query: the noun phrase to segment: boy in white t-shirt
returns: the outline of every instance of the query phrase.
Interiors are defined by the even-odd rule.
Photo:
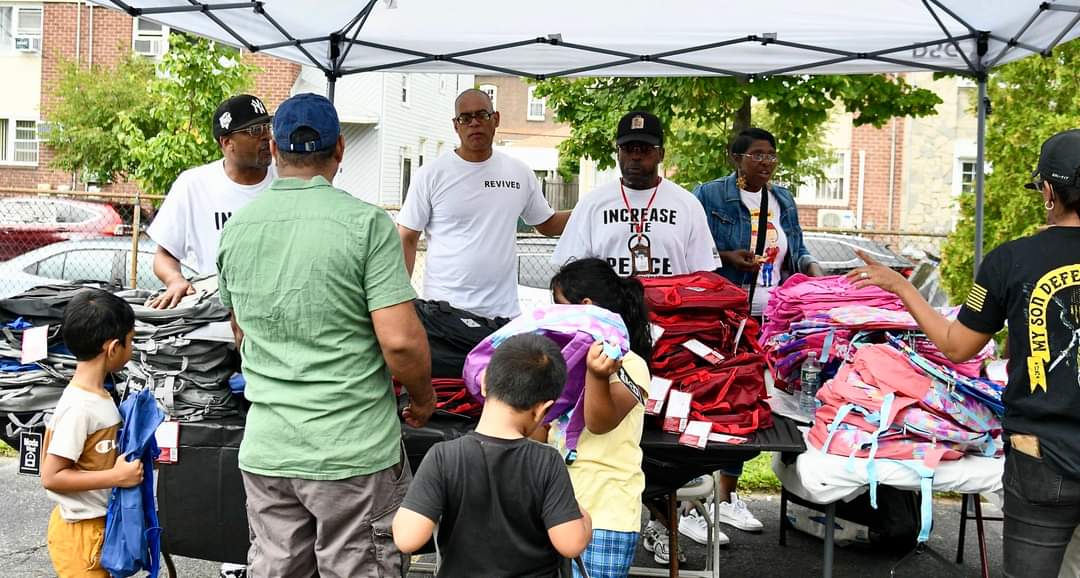
[[[658,118],[648,112],[630,112],[619,121],[616,142],[622,179],[600,186],[581,198],[574,210],[552,257],[553,263],[560,266],[572,260],[590,257],[605,258],[620,276],[643,275],[669,276],[716,269],[720,265],[714,257],[714,244],[705,213],[700,204],[688,191],[659,175],[659,163],[664,159],[663,130]]]
[[[111,489],[115,487],[134,487],[143,481],[142,461],[117,460],[116,441],[121,419],[116,406],[103,385],[107,375],[122,368],[131,357],[134,332],[134,314],[129,304],[114,295],[94,289],[87,289],[74,297],[65,309],[63,323],[63,340],[78,361],[73,379],[63,392],[45,434],[42,485],[56,505],[50,517],[47,539],[49,554],[59,578],[79,577],[108,578],[108,574],[100,565],[101,547],[104,539],[105,517]]]
[[[233,213],[243,207],[269,186],[276,176],[272,166],[269,146],[271,119],[263,102],[255,96],[242,94],[221,102],[213,117],[212,132],[223,153],[222,159],[184,171],[176,180],[146,233],[158,244],[153,266],[155,275],[165,284],[167,290],[150,304],[156,308],[174,308],[184,296],[194,291],[182,272],[180,262],[187,264],[199,274],[213,274],[217,272],[216,263],[218,244],[223,226]]]
[[[523,162],[493,150],[493,139],[500,120],[488,95],[477,89],[467,89],[456,98],[453,124],[461,142],[459,147],[420,169],[412,181],[397,222],[408,272],[412,274],[420,233],[426,233],[428,245],[424,270],[423,299],[447,301],[455,307],[488,317],[515,317],[518,313],[516,243],[517,221],[519,217],[542,234],[552,236],[562,234],[570,211],[555,212],[546,202],[535,175]]]

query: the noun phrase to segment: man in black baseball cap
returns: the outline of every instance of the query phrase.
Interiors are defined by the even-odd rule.
[[[581,198],[574,210],[553,255],[552,262],[560,266],[571,260],[589,257],[605,258],[619,275],[677,275],[716,268],[713,252],[714,245],[703,208],[689,192],[676,184],[661,177],[659,167],[665,156],[663,124],[654,114],[644,111],[633,111],[623,116],[617,125],[615,143],[621,179],[599,187]]]
[[[270,150],[271,118],[264,102],[255,95],[241,94],[223,101],[211,117],[211,131],[223,154],[223,158],[205,165],[186,170],[177,178],[147,232],[158,245],[154,260],[154,272],[166,287],[166,291],[150,304],[158,308],[172,308],[194,290],[182,271],[181,261],[197,274],[217,273],[216,258],[221,229],[234,212],[244,206],[270,185],[275,176]]]

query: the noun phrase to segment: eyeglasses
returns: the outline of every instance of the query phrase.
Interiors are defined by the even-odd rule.
[[[456,123],[463,126],[471,124],[474,119],[480,120],[481,122],[485,122],[493,118],[495,114],[495,111],[482,110],[472,113],[462,113],[451,119]]]
[[[646,154],[654,150],[662,148],[658,145],[653,145],[642,143],[625,143],[627,144],[617,145],[617,149],[628,154]]]
[[[762,162],[766,161],[773,162],[777,162],[778,158],[777,154],[773,153],[769,154],[763,153],[736,153],[736,156],[740,156],[748,158],[756,162]]]
[[[233,131],[227,134],[232,134],[245,133],[253,138],[261,138],[264,136],[268,136],[271,134],[272,128],[270,123],[262,123]]]

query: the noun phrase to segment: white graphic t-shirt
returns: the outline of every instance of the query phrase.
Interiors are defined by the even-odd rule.
[[[217,274],[216,259],[221,230],[228,219],[269,186],[276,176],[276,169],[271,165],[264,180],[256,185],[242,185],[235,182],[226,175],[223,159],[184,171],[175,181],[147,232],[154,241],[179,260],[190,266],[200,274]]]
[[[413,179],[397,221],[400,226],[425,233],[428,245],[424,271],[423,298],[433,300],[445,300],[455,307],[489,317],[512,317],[518,314],[516,243],[517,219],[522,218],[526,224],[533,226],[546,222],[554,213],[541,192],[536,176],[523,162],[498,152],[483,162],[469,162],[452,151],[421,168]]]
[[[761,315],[771,295],[773,288],[779,285],[781,268],[788,250],[788,241],[780,223],[778,202],[773,194],[769,193],[766,241],[752,307],[752,315]],[[750,213],[751,232],[749,250],[755,251],[757,243],[761,197],[761,192],[740,191],[742,201]]]
[[[606,259],[620,276],[641,275],[676,275],[706,270],[711,272],[720,266],[714,256],[714,243],[703,207],[689,192],[665,178],[656,188],[639,190],[623,187],[620,180],[602,185],[582,197],[573,211],[552,258],[553,263],[560,265],[575,259],[594,257]]]

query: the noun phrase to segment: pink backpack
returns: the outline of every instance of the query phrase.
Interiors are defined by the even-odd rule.
[[[488,365],[495,350],[507,339],[518,334],[537,333],[552,339],[561,349],[568,371],[567,382],[560,396],[549,410],[543,423],[547,424],[569,414],[569,420],[565,434],[568,462],[574,459],[577,441],[584,426],[584,412],[580,410],[584,402],[584,386],[587,354],[594,341],[604,341],[606,354],[613,359],[619,359],[630,350],[628,332],[622,318],[617,314],[593,305],[565,305],[553,304],[527,311],[493,333],[473,349],[466,358],[463,374],[466,386],[473,397],[482,402],[481,378]]]

